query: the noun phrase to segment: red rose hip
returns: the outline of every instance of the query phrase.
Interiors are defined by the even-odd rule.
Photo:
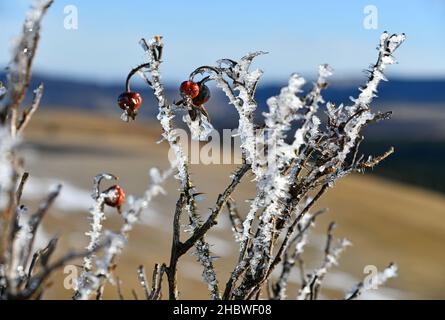
[[[112,186],[103,192],[108,195],[105,199],[105,203],[109,206],[114,207],[119,209],[125,202],[125,193],[123,189],[118,185],[114,185]]]
[[[125,110],[129,109],[134,112],[140,107],[142,103],[142,99],[139,93],[135,92],[127,91],[123,93],[118,97],[118,104],[121,109]]]
[[[204,104],[209,100],[211,96],[209,88],[204,84],[203,83],[201,84],[200,82],[199,86],[200,90],[199,89],[199,94],[192,100],[193,104],[197,106],[200,106]]]
[[[182,81],[180,88],[180,92],[182,96],[188,96],[193,99],[194,98],[198,96],[200,89],[199,85],[197,83],[190,81],[184,81],[183,83]]]

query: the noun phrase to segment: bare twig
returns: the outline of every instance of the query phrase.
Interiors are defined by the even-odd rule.
[[[369,168],[373,168],[389,156],[394,153],[394,147],[392,147],[389,149],[383,154],[379,156],[375,157],[369,157],[369,159],[367,161],[359,163],[358,166],[360,168],[364,168],[362,169]]]
[[[146,299],[149,300],[150,298],[150,292],[148,286],[148,284],[144,268],[142,265],[138,267],[138,277],[139,283],[141,286],[143,288]]]
[[[19,204],[20,204],[21,199],[24,187],[29,177],[29,173],[28,172],[24,172],[22,176],[18,187],[16,193],[16,203]]]
[[[22,116],[17,125],[17,133],[20,134],[22,133],[30,121],[31,118],[38,108],[39,108],[41,99],[42,99],[44,87],[42,83],[34,90],[34,95],[32,103],[30,108],[24,111],[23,110]]]
[[[121,285],[121,281],[119,277],[116,277],[116,283],[117,293],[120,300],[125,300],[122,292]]]

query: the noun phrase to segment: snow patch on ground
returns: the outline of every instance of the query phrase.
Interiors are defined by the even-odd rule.
[[[62,211],[71,212],[88,211],[93,204],[91,196],[92,191],[87,191],[77,187],[68,182],[50,178],[42,178],[30,177],[25,186],[23,194],[23,198],[27,200],[42,200],[48,193],[51,190],[58,184],[62,184],[62,188],[60,194],[54,202],[54,207]]]

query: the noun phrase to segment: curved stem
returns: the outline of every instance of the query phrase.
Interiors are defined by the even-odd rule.
[[[120,179],[116,176],[112,174],[108,173],[103,173],[96,175],[93,180],[93,193],[92,195],[93,199],[97,200],[102,192],[100,189],[100,185],[102,180],[104,179],[109,180],[116,180]]]
[[[210,73],[214,73],[218,75],[221,75],[222,72],[216,68],[215,67],[207,66],[201,66],[193,71],[189,76],[189,78],[192,82],[193,80],[193,79],[197,74]],[[210,78],[209,76],[207,80],[207,77],[202,80],[206,79],[205,82],[206,81],[210,80]]]
[[[142,69],[145,68],[150,67],[150,63],[144,63],[131,70],[128,75],[126,80],[125,87],[127,92],[130,92],[130,79],[138,72]]]
[[[211,80],[212,80],[210,76],[207,76],[205,77],[198,82],[199,85],[202,85]]]

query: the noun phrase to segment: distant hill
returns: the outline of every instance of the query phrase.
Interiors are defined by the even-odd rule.
[[[445,78],[436,80],[395,79],[382,83],[374,107],[383,111],[394,110],[394,119],[389,123],[379,125],[374,136],[383,137],[389,135],[411,140],[428,139],[445,139],[445,129],[443,125],[445,118]],[[31,85],[35,87],[42,81],[45,85],[45,92],[42,105],[46,108],[79,109],[116,114],[121,113],[116,104],[116,98],[122,91],[124,82],[110,85],[89,81],[82,81],[51,77],[40,74],[34,74]],[[236,110],[227,105],[227,100],[221,91],[214,89],[207,107],[212,118],[213,123],[216,128],[232,128],[237,126]],[[359,93],[358,86],[364,83],[355,80],[347,81],[343,80],[332,83],[324,93],[325,100],[334,102],[338,104],[342,102],[348,104],[350,96],[355,96]],[[267,110],[266,98],[278,94],[282,84],[260,84],[257,91],[258,115]],[[136,88],[133,89],[140,91],[144,101],[141,117],[153,118],[157,113],[156,103],[152,94],[146,87]],[[180,99],[176,86],[166,85],[167,94],[171,100]],[[5,79],[5,74],[0,72],[0,79]],[[310,82],[305,88],[310,89]]]

